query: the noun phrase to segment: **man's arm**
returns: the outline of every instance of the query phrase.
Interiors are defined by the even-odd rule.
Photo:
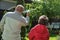
[[[5,21],[5,17],[7,16],[4,15],[1,20],[0,23],[0,29],[2,32],[4,27]]]
[[[24,17],[21,18],[21,22],[22,26],[27,26],[29,23],[29,16],[26,16],[26,18]]]
[[[29,23],[29,18],[30,20],[29,16],[31,16],[29,14],[31,13],[27,13],[26,16],[27,17],[22,16],[20,22],[21,20],[21,25],[23,26],[27,26]]]

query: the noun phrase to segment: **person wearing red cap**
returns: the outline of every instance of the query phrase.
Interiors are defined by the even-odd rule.
[[[39,17],[38,24],[31,29],[28,35],[29,39],[30,40],[49,40],[49,32],[46,26],[48,25],[48,17],[44,15],[43,15]]]

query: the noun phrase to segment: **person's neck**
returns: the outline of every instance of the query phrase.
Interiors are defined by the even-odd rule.
[[[41,24],[38,25],[42,25],[46,26],[47,25]]]
[[[14,12],[21,15],[21,12],[17,11]]]

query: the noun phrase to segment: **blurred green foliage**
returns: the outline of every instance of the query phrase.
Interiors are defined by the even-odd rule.
[[[58,16],[60,18],[60,0],[41,0],[37,2],[35,1],[32,2],[32,3],[25,3],[25,2],[20,0],[20,1],[17,1],[17,4],[19,2],[20,4],[24,5],[24,6],[27,11],[28,9],[31,10],[31,9],[36,9],[35,10],[30,12],[30,22],[29,25],[26,28],[24,27],[24,28],[22,28],[23,29],[22,31],[23,33],[22,34],[24,36],[23,34],[25,34],[30,31],[29,30],[38,23],[38,19],[40,15],[47,15],[49,17],[49,20],[50,18]],[[25,40],[23,39],[23,40]],[[25,28],[25,29],[24,29]]]
[[[28,3],[26,4],[25,2],[25,9],[29,10],[28,9],[30,10],[33,9],[36,9],[32,11],[30,13],[30,22],[29,27],[30,28],[37,24],[38,23],[38,19],[40,15],[47,15],[49,18],[50,20],[50,18],[58,16],[60,19],[60,0],[40,0],[42,1],[38,2],[35,1],[29,4]],[[29,29],[29,30],[30,30],[31,29]]]

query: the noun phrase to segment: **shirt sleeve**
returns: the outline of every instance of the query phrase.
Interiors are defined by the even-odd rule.
[[[31,29],[28,35],[29,40],[34,40],[35,36],[34,35],[35,32],[32,30]]]
[[[26,17],[26,18],[22,16],[21,21],[21,25],[23,26],[27,26],[29,23],[29,16]]]
[[[4,27],[5,21],[5,19],[6,15],[4,15],[1,20],[0,23],[0,29],[2,32]]]

